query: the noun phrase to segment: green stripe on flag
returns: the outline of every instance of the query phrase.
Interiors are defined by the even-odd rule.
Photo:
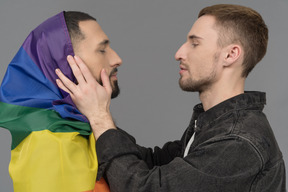
[[[0,127],[6,128],[11,132],[12,138],[12,142],[11,151],[24,139],[33,131],[49,130],[52,132],[79,132],[80,135],[86,136],[91,134],[91,129],[89,124],[80,121],[70,120],[63,119],[58,113],[53,110],[37,108],[27,107],[9,104],[0,102]]]

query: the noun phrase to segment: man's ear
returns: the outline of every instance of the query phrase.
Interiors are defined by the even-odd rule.
[[[224,66],[227,67],[234,63],[238,60],[239,60],[241,55],[242,55],[242,47],[240,45],[234,44],[230,44],[232,45],[228,45],[225,50],[227,51],[225,51]]]

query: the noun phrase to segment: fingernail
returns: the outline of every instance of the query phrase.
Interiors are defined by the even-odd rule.
[[[77,60],[79,60],[79,57],[76,55],[73,57]]]
[[[59,73],[60,70],[58,68],[54,70],[56,71],[54,72]]]
[[[73,56],[69,55],[68,54],[67,59],[71,59],[72,57]]]

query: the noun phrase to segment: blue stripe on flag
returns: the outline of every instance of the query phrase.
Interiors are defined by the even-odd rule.
[[[39,68],[32,60],[24,49],[21,47],[16,55],[8,66],[7,71],[2,83],[0,91],[0,101],[10,104],[18,105],[22,106],[42,108],[52,108],[52,101],[62,99],[59,91],[57,87],[51,82],[47,79]]]

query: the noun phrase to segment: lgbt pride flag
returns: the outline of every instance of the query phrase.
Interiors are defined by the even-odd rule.
[[[94,189],[98,167],[95,146],[95,139],[86,118],[78,111],[68,94],[57,87],[55,69],[60,68],[65,75],[75,82],[75,78],[66,59],[67,55],[74,55],[73,49],[64,17],[64,11],[45,21],[30,33],[9,65],[1,85],[0,92],[0,126],[9,130],[12,136],[11,157],[9,168],[9,172],[12,179],[15,192],[74,192],[91,191]]]

